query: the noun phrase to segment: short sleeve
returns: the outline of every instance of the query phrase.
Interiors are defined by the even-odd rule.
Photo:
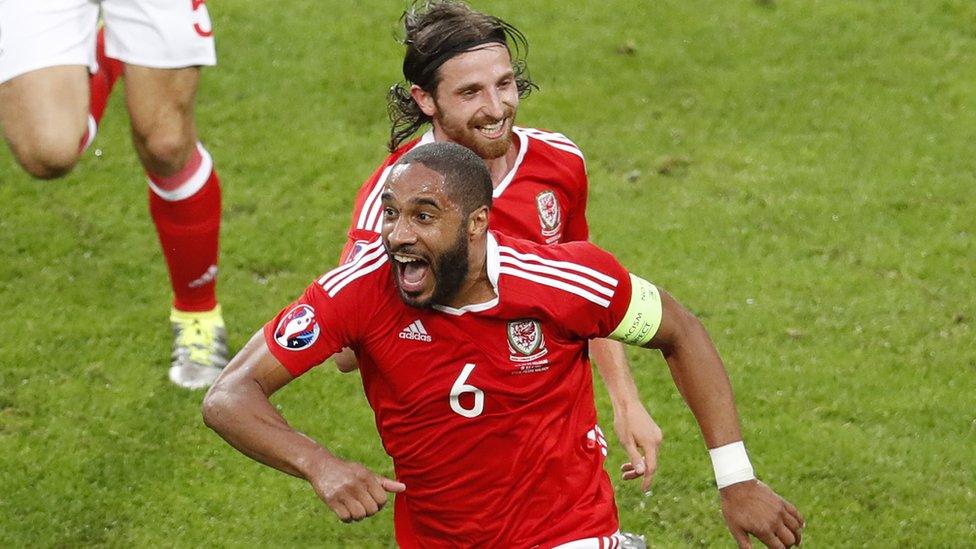
[[[626,315],[632,292],[629,272],[609,253],[589,242],[576,241],[563,244],[538,248],[539,252],[551,252],[550,258],[543,263],[549,276],[537,278],[553,288],[552,298],[548,300],[557,325],[561,327],[567,337],[574,339],[589,339],[606,337],[619,325]]]
[[[297,377],[323,362],[344,347],[351,345],[356,314],[351,310],[347,300],[331,298],[318,283],[312,282],[298,299],[283,309],[264,326],[265,341],[271,352],[292,375]]]

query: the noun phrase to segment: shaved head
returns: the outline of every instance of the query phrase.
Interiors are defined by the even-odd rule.
[[[462,216],[466,216],[481,206],[491,207],[493,187],[490,174],[483,160],[468,148],[449,142],[436,142],[416,147],[401,158],[395,165],[392,173],[396,174],[404,166],[411,164],[421,164],[444,177],[444,190],[452,201],[460,207]]]

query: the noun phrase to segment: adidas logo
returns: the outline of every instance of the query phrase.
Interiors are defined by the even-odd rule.
[[[187,287],[193,288],[197,288],[205,285],[215,280],[217,275],[218,269],[217,265],[210,265],[203,275],[189,283]]]
[[[432,341],[432,337],[427,332],[420,320],[418,319],[402,330],[399,334],[399,338],[403,339],[423,341],[428,343]]]

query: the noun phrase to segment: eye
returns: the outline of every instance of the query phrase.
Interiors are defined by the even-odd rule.
[[[390,219],[394,218],[398,215],[397,214],[396,210],[391,207],[384,207],[383,210],[383,214],[384,218]]]
[[[422,212],[417,215],[417,219],[421,222],[426,223],[431,221],[435,218],[430,214],[425,212]]]

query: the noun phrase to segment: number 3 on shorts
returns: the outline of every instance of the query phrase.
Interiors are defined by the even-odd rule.
[[[472,363],[467,363],[454,383],[451,389],[450,396],[450,405],[452,410],[463,417],[472,418],[479,416],[483,412],[484,402],[484,394],[481,389],[465,383],[465,382],[476,366]],[[461,394],[470,393],[474,395],[474,405],[470,408],[464,408],[461,404],[459,398]]]

